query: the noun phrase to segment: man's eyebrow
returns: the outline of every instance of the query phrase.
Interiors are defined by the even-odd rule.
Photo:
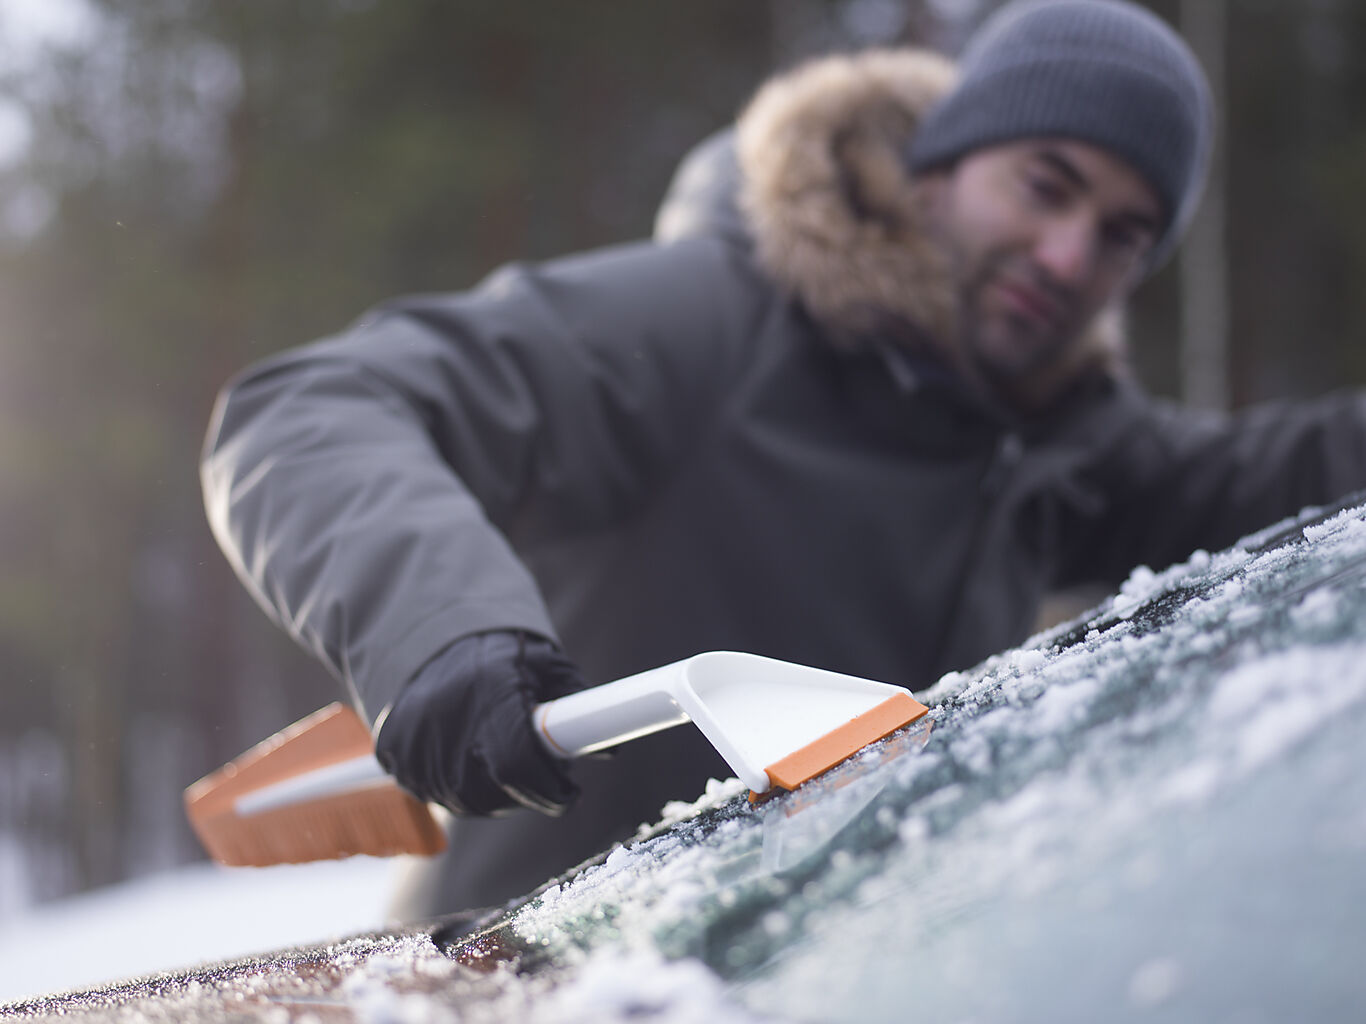
[[[1046,148],[1036,152],[1035,159],[1066,179],[1075,187],[1084,192],[1091,192],[1093,185],[1089,178],[1060,150]],[[1160,233],[1160,224],[1157,218],[1142,210],[1132,209],[1123,212],[1117,219],[1125,222],[1134,228],[1147,231],[1155,236]]]
[[[1070,183],[1087,192],[1091,191],[1092,186],[1090,181],[1075,164],[1059,151],[1052,149],[1043,149],[1036,152],[1036,159],[1069,180]]]

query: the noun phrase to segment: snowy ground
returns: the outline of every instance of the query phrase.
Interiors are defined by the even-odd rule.
[[[297,944],[317,942],[382,927],[397,862],[359,857],[344,861],[261,869],[229,869],[203,864],[31,908],[0,920],[0,1003],[219,959],[268,951]]]

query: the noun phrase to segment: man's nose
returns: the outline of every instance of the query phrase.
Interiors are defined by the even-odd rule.
[[[1085,283],[1093,268],[1095,260],[1096,236],[1092,225],[1081,216],[1055,219],[1049,222],[1039,233],[1034,250],[1035,261],[1057,284],[1076,288]]]

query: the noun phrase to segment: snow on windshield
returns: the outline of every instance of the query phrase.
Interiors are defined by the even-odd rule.
[[[1366,793],[1358,748],[1366,733],[1366,520],[1355,508],[1301,529],[1284,523],[1215,556],[1203,552],[1160,574],[1142,568],[1097,612],[965,673],[949,675],[922,697],[933,707],[931,736],[895,737],[791,796],[753,809],[721,787],[681,824],[617,850],[569,884],[548,888],[506,925],[531,958],[561,965],[656,954],[705,965],[728,982],[740,1008],[794,1019],[861,1020],[942,1019],[1040,1019],[1142,1016],[1160,1006],[1194,1019],[1228,1013],[1241,1020],[1330,1019],[1366,994],[1357,969],[1366,948],[1366,927],[1352,909],[1366,903]]]
[[[524,1020],[546,1024],[623,1020],[748,1024],[756,1020],[955,1021],[1357,1019],[1366,988],[1359,967],[1366,955],[1366,782],[1361,753],[1366,728],[1366,514],[1351,509],[1325,518],[1280,524],[1221,554],[1203,553],[1160,573],[1142,569],[1096,611],[921,693],[931,712],[926,720],[871,747],[792,794],[751,806],[737,781],[714,782],[696,802],[665,807],[662,821],[570,877],[548,885],[478,934],[378,936],[296,956],[282,978],[242,968],[215,996],[231,1010],[342,1006],[356,1019],[377,1021]],[[205,1020],[210,977],[145,983],[169,1019],[186,1006]]]

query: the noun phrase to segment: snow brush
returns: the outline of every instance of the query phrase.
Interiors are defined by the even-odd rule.
[[[902,687],[745,653],[708,652],[537,705],[532,712],[537,735],[549,752],[569,759],[692,721],[749,789],[751,801],[801,786],[876,741],[923,717],[929,710]],[[260,866],[331,859],[353,855],[434,854],[445,848],[444,833],[428,806],[398,787],[375,760],[370,732],[352,709],[336,703],[296,723],[186,789],[188,819],[211,857],[224,864]]]

